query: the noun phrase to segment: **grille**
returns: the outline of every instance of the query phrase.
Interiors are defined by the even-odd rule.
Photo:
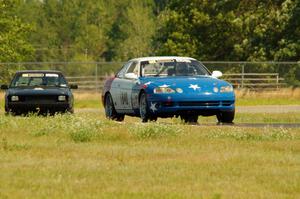
[[[222,105],[225,106],[230,106],[235,102],[231,101],[222,101]]]
[[[58,98],[58,96],[56,95],[28,95],[26,96],[20,96],[21,99],[20,100],[24,102],[31,102],[40,103],[57,102]]]
[[[210,101],[202,102],[196,101],[192,101],[190,102],[179,102],[179,106],[218,106],[220,105],[220,101]]]
[[[221,106],[219,105],[227,106],[231,106],[233,103],[233,101],[192,101],[188,102],[179,102],[178,105],[181,106]]]

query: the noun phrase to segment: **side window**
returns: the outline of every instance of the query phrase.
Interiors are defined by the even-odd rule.
[[[125,73],[130,65],[133,63],[131,62],[127,62],[118,73],[117,76],[119,78],[124,78]]]
[[[137,62],[133,62],[128,69],[126,73],[136,73],[134,74],[138,75],[138,66]]]

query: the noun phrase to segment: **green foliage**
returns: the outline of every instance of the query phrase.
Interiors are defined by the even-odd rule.
[[[21,19],[14,14],[17,3],[17,0],[0,0],[0,62],[14,62],[27,61],[32,59],[34,50],[32,46],[28,40],[29,35],[32,30],[31,24],[23,23]],[[7,82],[7,79],[11,74],[12,65],[10,68],[4,65],[0,65],[0,82]]]
[[[122,0],[113,0],[109,1],[103,0],[46,0],[42,1],[38,0],[23,1],[19,0],[0,0],[0,62],[36,61],[125,61],[133,57],[157,55],[167,55],[190,56],[201,60],[230,61],[300,61],[300,1],[290,0],[263,1],[255,0],[251,1],[245,0],[188,0],[184,1],[176,0]],[[290,68],[271,65],[253,65],[253,70],[257,72],[278,72],[292,85],[299,85],[300,74],[299,65]],[[84,72],[91,74],[89,66],[75,66],[67,70],[67,74],[78,74]],[[10,72],[5,68],[1,66],[1,76],[7,76]]]
[[[125,10],[124,22],[119,25],[120,34],[124,35],[123,41],[115,43],[116,53],[116,59],[121,60],[126,60],[130,58],[145,56],[149,55],[152,51],[151,44],[153,36],[155,32],[155,24],[151,13],[151,9],[139,1],[132,1],[131,3]]]
[[[280,61],[285,60],[299,60],[299,43],[298,38],[291,39],[285,38],[290,36],[284,34],[292,29],[291,24],[297,25],[294,15],[298,16],[299,8],[299,4],[290,0],[280,1],[238,1],[234,0],[228,1],[195,1],[197,0],[181,1],[174,0],[169,3],[168,9],[159,16],[163,22],[159,30],[160,34],[157,35],[159,52],[163,54],[190,55],[203,60],[246,60],[253,61],[276,60]]]
[[[159,54],[167,55],[192,56],[201,60],[219,60],[242,61],[300,61],[300,25],[299,21],[300,13],[300,5],[299,1],[285,0],[273,1],[269,0],[265,1],[236,1],[238,0],[222,1],[216,0],[210,1],[202,0],[200,1],[196,0],[180,1],[174,0],[169,2],[166,10],[159,15],[161,22],[156,37],[156,49]],[[268,65],[261,65],[255,68],[255,71],[260,72],[267,70],[269,72],[280,72],[282,76],[288,72],[284,69],[280,71],[276,68]],[[285,78],[291,83],[296,84],[295,79],[300,79],[300,77],[296,72],[297,76],[287,75]]]

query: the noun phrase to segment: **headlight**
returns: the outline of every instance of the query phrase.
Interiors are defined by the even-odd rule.
[[[233,92],[233,88],[230,84],[229,86],[223,86],[220,88],[220,92],[222,93]]]
[[[176,92],[172,89],[168,87],[158,87],[156,88],[155,88],[153,92],[157,94],[164,93],[174,93]]]
[[[215,93],[219,92],[219,91],[218,87],[214,87],[213,90]]]
[[[66,96],[60,95],[62,96],[58,96],[58,101],[66,101]]]
[[[19,101],[19,97],[17,96],[11,96],[11,101],[16,102],[14,101]]]

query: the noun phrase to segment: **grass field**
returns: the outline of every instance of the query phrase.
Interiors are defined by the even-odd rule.
[[[58,115],[51,117],[45,117],[34,115],[23,117],[6,116],[0,112],[0,198],[180,198],[300,198],[300,130],[296,128],[250,128],[229,126],[183,125],[179,119],[159,119],[157,123],[142,124],[138,118],[126,117],[124,122],[120,123],[106,120],[103,111],[87,112],[79,108],[92,108],[103,109],[100,100],[100,94],[75,94],[77,113],[70,115]],[[265,95],[237,92],[238,103],[246,105],[256,105],[260,102],[284,104],[286,99],[293,104],[299,104],[299,93],[291,90],[284,92],[270,93]],[[238,113],[235,120],[236,123],[300,123],[300,113],[261,114],[255,113]],[[199,122],[206,124],[215,124],[215,117],[200,117]]]
[[[125,123],[118,123],[105,120],[103,114],[91,113],[80,113],[73,115],[60,115],[53,117],[39,117],[34,115],[27,117],[0,116],[0,198],[159,198],[300,198],[300,134],[299,129],[268,128],[208,127],[177,124],[170,120],[164,120],[160,123],[141,124],[135,118],[127,118]]]

